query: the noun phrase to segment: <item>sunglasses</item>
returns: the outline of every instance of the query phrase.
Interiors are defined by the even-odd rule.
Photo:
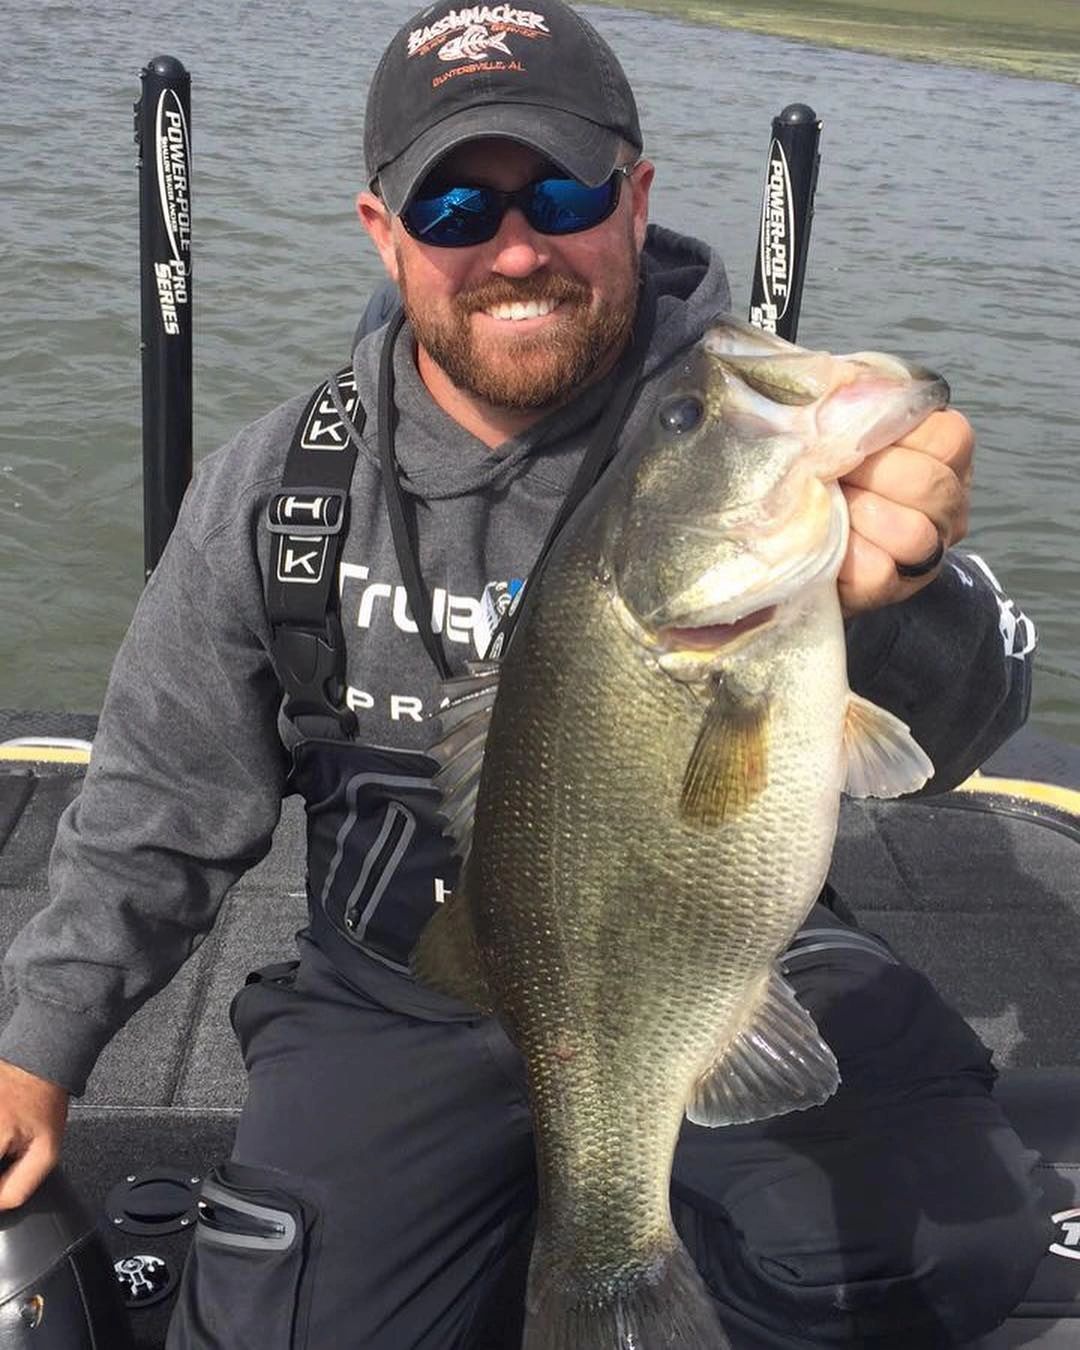
[[[488,242],[496,236],[506,212],[513,206],[521,210],[531,228],[540,233],[559,236],[585,231],[598,225],[613,213],[618,202],[622,178],[629,177],[636,165],[618,166],[604,183],[592,188],[570,177],[547,177],[507,192],[484,186],[451,186],[433,195],[416,197],[400,215],[408,234],[425,243],[445,248],[466,247]]]

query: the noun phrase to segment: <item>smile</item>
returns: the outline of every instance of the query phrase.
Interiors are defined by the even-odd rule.
[[[546,317],[558,308],[559,302],[552,300],[535,300],[526,302],[515,302],[497,305],[484,311],[489,317],[502,321],[519,321]]]

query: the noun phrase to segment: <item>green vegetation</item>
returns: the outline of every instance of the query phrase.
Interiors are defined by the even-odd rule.
[[[923,60],[994,69],[1025,76],[1080,84],[1080,0],[1037,0],[1025,5],[1016,0],[627,0],[625,0],[594,1],[824,44]]]

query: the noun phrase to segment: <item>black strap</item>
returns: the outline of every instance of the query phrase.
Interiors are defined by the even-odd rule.
[[[544,543],[538,562],[545,557],[555,539],[574,511],[600,477],[614,456],[617,439],[636,395],[653,328],[656,301],[644,293],[631,343],[620,362],[613,393],[594,432],[588,449]]]
[[[655,321],[655,295],[643,286],[631,344],[619,362],[613,393],[597,425],[574,479],[546,537],[526,582],[501,618],[488,645],[486,659],[494,660],[502,655],[513,631],[529,581],[538,576],[557,537],[577,507],[599,479],[614,456],[618,438],[636,396]]]
[[[415,515],[401,485],[394,448],[394,439],[398,414],[394,398],[393,358],[396,341],[405,320],[404,311],[399,309],[390,321],[384,340],[380,360],[378,395],[378,446],[388,514],[395,551],[413,618],[426,649],[442,679],[449,679],[451,671],[442,645],[430,624],[423,621],[422,616],[431,613],[431,598],[421,572],[416,532]]]
[[[266,601],[272,634],[272,654],[285,688],[285,714],[303,731],[311,735],[352,736],[356,725],[355,715],[344,706],[344,641],[340,623],[337,577],[341,549],[348,526],[348,499],[357,450],[355,443],[366,421],[351,367],[324,381],[311,397],[297,425],[285,462],[281,487],[268,503],[267,520],[272,542]]]
[[[405,317],[401,311],[390,322],[382,351],[379,376],[379,454],[395,551],[413,617],[426,649],[442,680],[449,679],[452,673],[441,641],[430,625],[420,621],[419,616],[430,613],[430,597],[421,573],[415,521],[401,484],[394,447],[397,412],[394,402],[393,351]],[[650,289],[643,288],[631,343],[618,364],[613,392],[590,440],[590,444],[529,574],[536,577],[560,531],[614,456],[617,439],[635,397],[653,329],[656,301]],[[501,618],[488,645],[486,659],[496,659],[505,648],[519,612],[524,587]]]

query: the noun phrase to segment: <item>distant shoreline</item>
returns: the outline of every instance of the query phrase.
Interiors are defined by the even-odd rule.
[[[758,0],[745,3],[734,0],[587,0],[600,5],[646,11],[668,17],[745,30],[827,46],[920,61],[990,70],[1017,76],[1080,85],[1080,5],[1068,0],[1040,0],[1037,20],[1016,22],[1014,0]]]

